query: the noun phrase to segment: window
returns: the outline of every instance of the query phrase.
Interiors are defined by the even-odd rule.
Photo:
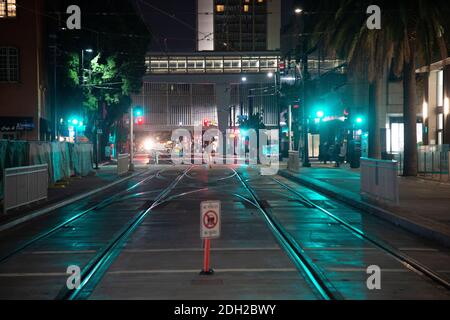
[[[15,82],[19,81],[19,61],[18,52],[17,48],[7,47],[0,47],[0,82]]]
[[[244,12],[249,12],[249,5],[244,5]]]
[[[216,5],[216,11],[219,12],[224,12],[225,8],[225,6],[223,5]]]
[[[259,0],[256,2],[261,3],[265,2],[263,1],[265,0]]]
[[[0,0],[0,18],[7,18],[16,17],[16,0]]]

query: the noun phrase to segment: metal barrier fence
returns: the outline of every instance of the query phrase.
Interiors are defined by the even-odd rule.
[[[8,210],[16,208],[42,200],[47,199],[48,187],[48,164],[4,169],[3,175],[4,191],[4,205],[3,210],[5,214]]]
[[[418,148],[418,174],[419,176],[443,182],[450,182],[450,145],[435,145],[431,146],[422,146]],[[398,170],[399,175],[403,175],[403,164],[404,156],[403,152],[391,153],[392,158],[399,163]]]
[[[398,168],[398,163],[395,161],[388,161],[365,158],[361,158],[361,194],[376,200],[382,200],[392,202],[399,204],[398,173],[397,175]]]
[[[120,176],[127,174],[129,172],[130,156],[129,154],[120,154],[118,155],[117,168],[117,174]]]
[[[300,159],[299,152],[297,151],[289,151],[288,168],[289,171],[298,172],[299,172],[300,168]]]

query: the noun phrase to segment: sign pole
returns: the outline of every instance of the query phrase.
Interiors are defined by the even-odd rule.
[[[210,266],[211,239],[216,239],[220,237],[221,230],[220,213],[220,208],[221,206],[220,201],[205,201],[201,203],[200,228],[200,235],[203,240],[204,252],[203,268],[199,275],[208,276],[214,274],[214,271]]]
[[[201,275],[210,275],[214,274],[214,270],[210,268],[210,254],[211,240],[209,239],[205,239],[204,242],[204,265]]]

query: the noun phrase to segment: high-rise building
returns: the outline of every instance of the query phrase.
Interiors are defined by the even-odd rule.
[[[281,7],[281,0],[197,0],[197,7],[198,22],[197,27],[197,51],[274,51],[280,49]]]
[[[136,128],[138,143],[150,135],[157,140],[173,130],[181,127],[192,131],[195,127],[207,122],[209,126],[218,128],[223,132],[237,124],[239,117],[251,113],[260,113],[267,128],[277,128],[279,120],[278,101],[275,88],[279,83],[276,75],[279,67],[280,59],[281,0],[197,0],[197,52],[149,52],[146,59],[147,73],[143,80],[144,84],[141,93],[133,97],[134,104],[143,107],[146,114],[145,123]]]

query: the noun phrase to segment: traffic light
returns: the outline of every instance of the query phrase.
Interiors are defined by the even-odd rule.
[[[136,121],[138,125],[143,125],[144,123],[144,118],[142,116],[138,116],[137,119],[137,121]]]
[[[356,124],[360,125],[363,124],[364,120],[365,119],[361,116],[357,116],[355,120]]]
[[[144,112],[142,107],[138,106],[137,106],[133,108],[134,114],[135,118],[142,117],[144,116]]]
[[[317,118],[322,119],[325,115],[324,111],[320,110],[316,113]]]
[[[209,127],[209,119],[204,119],[203,122],[203,127]]]

